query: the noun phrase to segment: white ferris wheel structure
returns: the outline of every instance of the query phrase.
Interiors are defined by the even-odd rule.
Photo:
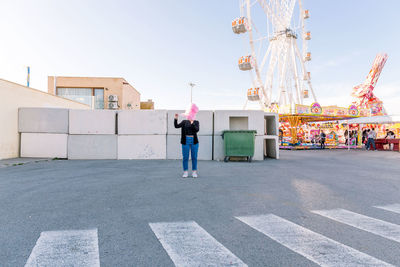
[[[240,8],[240,17],[232,21],[233,32],[244,36],[245,44],[248,50],[246,55],[239,58],[239,69],[250,73],[253,88],[247,90],[246,108],[250,102],[258,102],[263,110],[267,109],[276,111],[277,107],[288,107],[292,110],[295,104],[303,104],[306,98],[312,97],[313,103],[317,101],[311,82],[311,76],[306,67],[306,63],[311,60],[311,54],[308,50],[308,42],[311,38],[311,33],[306,30],[306,21],[310,16],[309,11],[304,9],[301,0],[239,0]]]

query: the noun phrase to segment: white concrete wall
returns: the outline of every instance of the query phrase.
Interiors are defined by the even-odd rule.
[[[118,135],[118,159],[166,159],[166,135]]]
[[[175,113],[182,113],[183,111],[148,110],[144,111],[119,111],[118,116],[118,137],[115,132],[117,112],[107,110],[70,110],[68,122],[69,135],[68,140],[68,158],[75,159],[181,159],[180,130],[173,128],[173,117]],[[213,124],[213,113],[209,111],[202,111],[198,117],[200,123],[198,160],[209,160],[213,159],[224,160],[224,141],[222,137],[223,129],[239,129],[244,128],[264,133],[265,129],[270,133],[277,133],[278,128],[277,115],[256,111],[216,111],[215,122]],[[38,144],[44,143],[39,137],[43,138],[39,133],[49,131],[65,131],[66,113],[61,110],[53,110],[49,109],[37,110],[22,109],[20,124],[21,130],[36,132],[34,136],[39,140]],[[254,160],[263,160],[265,155],[269,157],[279,158],[278,135],[262,135],[255,136],[255,145]],[[32,150],[33,144],[25,141],[23,151]],[[213,127],[218,128],[214,135]],[[239,119],[229,120],[233,117]],[[217,121],[222,125],[216,125]]]
[[[37,133],[21,133],[21,157],[42,158],[67,158],[67,144],[68,134],[59,134]]]
[[[167,110],[126,110],[124,111],[118,111],[118,135],[165,135],[167,132]]]
[[[265,136],[264,139],[264,143],[265,147],[264,150],[265,156],[270,158],[279,159],[279,137],[277,136]]]
[[[69,110],[60,108],[19,108],[18,126],[19,132],[24,133],[61,133],[68,134],[68,122]]]
[[[117,159],[117,135],[68,135],[68,159]]]
[[[116,133],[116,111],[110,110],[70,110],[69,115],[69,134],[79,134],[77,135],[86,134],[91,134],[89,135],[98,134],[107,135]]]
[[[167,135],[167,159],[182,159],[182,146],[180,142],[181,138],[180,135]],[[206,135],[202,135],[198,136],[199,141],[198,160],[212,160],[212,144],[213,140],[211,135],[205,136]]]
[[[278,142],[273,141],[278,139],[279,119],[278,115],[273,113],[265,113],[262,111],[229,110],[216,110],[214,114],[214,160],[224,160],[224,142],[222,135],[223,130],[256,130],[257,132],[255,139],[255,150],[253,160],[263,160],[265,155],[274,158],[279,158],[279,149]],[[264,139],[272,139],[272,141],[265,142]],[[269,135],[264,135],[267,131]],[[230,119],[232,116],[234,119]]]
[[[34,107],[57,108],[70,108],[89,109],[89,106],[76,102],[49,94],[42,91],[26,87],[25,86],[8,81],[0,79],[0,94],[3,100],[0,106],[0,159],[13,158],[18,157],[20,153],[20,136],[18,130],[18,109],[22,107]]]
[[[254,153],[253,160],[257,161],[261,161],[264,160],[264,140],[263,136],[255,136],[255,149]]]
[[[167,126],[167,110],[139,110],[137,111],[122,111],[118,112],[118,159],[166,159],[166,154],[167,144],[166,140]]]
[[[214,160],[224,160],[224,141],[222,137],[223,130],[255,130],[257,131],[256,135],[263,135],[265,131],[264,111],[248,110],[216,110],[214,113]],[[256,136],[255,140],[255,150],[253,160],[263,160],[263,144],[261,140]]]
[[[214,141],[213,146],[214,149],[213,154],[213,159],[219,161],[225,160],[224,159],[224,141],[222,137],[222,135],[215,135],[213,138]]]
[[[240,129],[243,130],[256,130],[258,135],[264,135],[264,111],[248,110],[216,110],[214,113],[214,135],[222,135],[223,130],[230,130],[230,117],[248,117],[248,129]]]
[[[265,133],[267,135],[275,135],[279,136],[279,115],[275,113],[266,113],[264,114],[265,122],[265,128],[266,126]]]

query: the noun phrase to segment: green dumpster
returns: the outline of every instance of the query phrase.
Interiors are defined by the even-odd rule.
[[[256,130],[227,130],[223,132],[224,146],[225,157],[224,160],[226,163],[230,157],[246,157],[250,163],[254,155],[255,139]]]

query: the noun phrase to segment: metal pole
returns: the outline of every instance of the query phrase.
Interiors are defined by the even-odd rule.
[[[54,95],[58,95],[57,90],[57,76],[54,76]]]
[[[30,68],[31,67],[27,66],[27,87],[30,87]]]
[[[191,104],[192,102],[192,97],[193,87],[197,84],[195,84],[191,82],[189,84],[190,88],[191,87],[190,102]]]

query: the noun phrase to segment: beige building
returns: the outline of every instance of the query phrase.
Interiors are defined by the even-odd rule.
[[[95,77],[71,77],[49,76],[48,79],[48,93],[86,104],[90,106],[94,109],[140,109],[140,93],[123,78]]]
[[[6,80],[0,79],[0,94],[2,97],[3,101],[0,107],[0,159],[14,158],[19,156],[20,146],[20,136],[18,130],[18,110],[22,107],[35,107],[58,108],[83,109],[89,109],[89,106],[67,99],[55,96],[39,90],[34,89],[18,84]]]

